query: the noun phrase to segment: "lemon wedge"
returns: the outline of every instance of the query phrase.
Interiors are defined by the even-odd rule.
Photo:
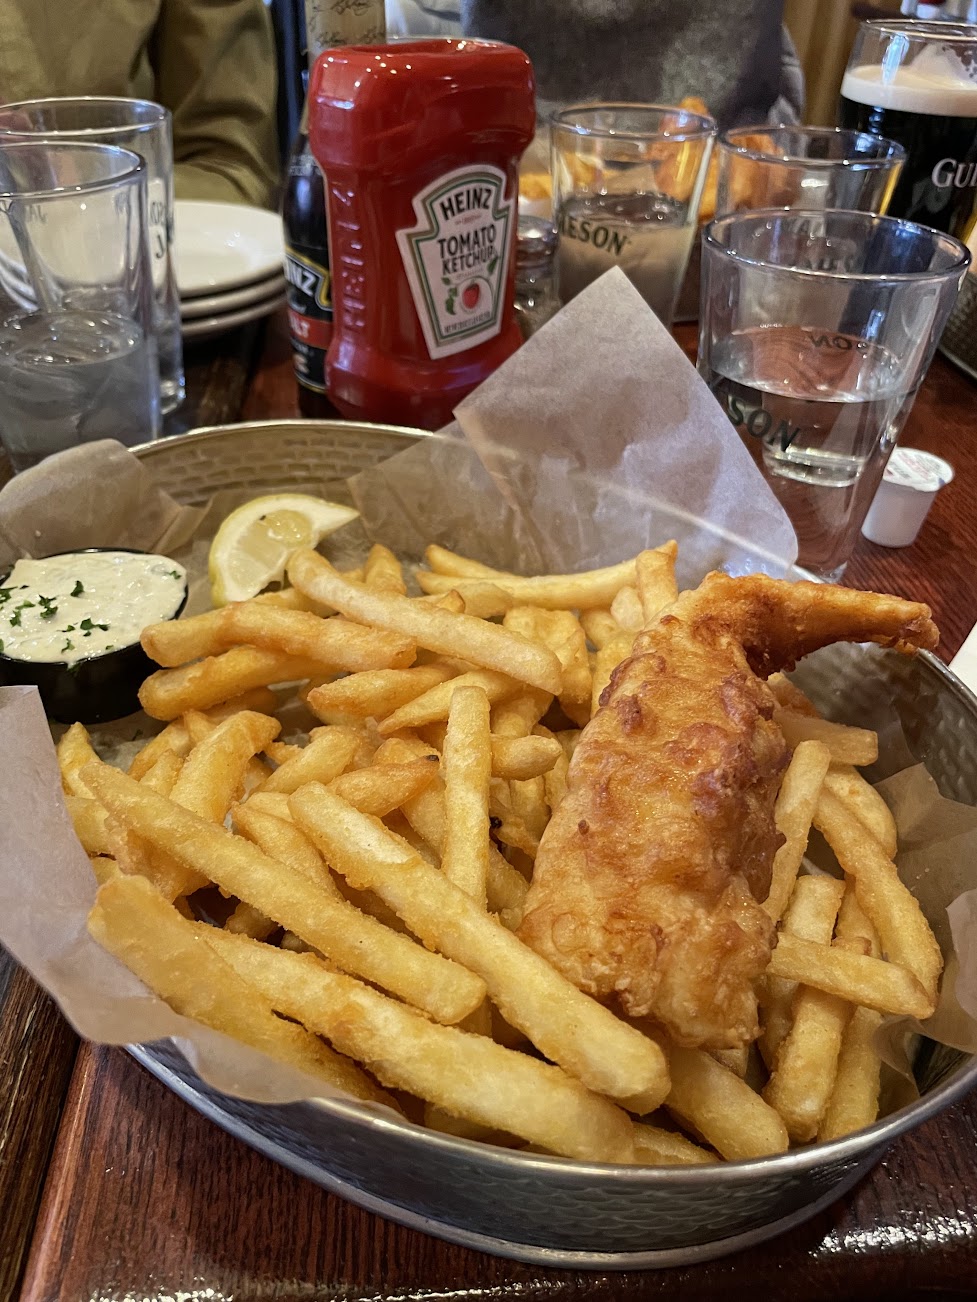
[[[317,545],[321,539],[358,517],[355,509],[305,494],[282,493],[258,497],[237,508],[222,523],[210,547],[208,567],[212,601],[215,607],[255,596],[271,583],[282,580],[289,557],[298,547]]]

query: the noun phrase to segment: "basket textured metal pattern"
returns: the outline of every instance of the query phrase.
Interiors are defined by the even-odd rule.
[[[522,1154],[428,1132],[411,1124],[366,1113],[355,1104],[325,1101],[267,1107],[220,1095],[202,1083],[172,1044],[135,1047],[138,1059],[207,1116],[273,1158],[374,1211],[456,1242],[534,1263],[582,1268],[629,1269],[699,1262],[763,1240],[814,1214],[872,1167],[892,1140],[977,1085],[977,1061],[948,1049],[920,1056],[922,1099],[856,1136],[759,1161],[714,1167],[656,1169],[601,1166]],[[946,796],[977,805],[977,701],[935,657],[925,654],[910,659],[872,648],[839,645],[810,656],[798,673],[801,684],[829,714],[857,723],[886,702],[894,704],[914,753],[925,762]],[[313,489],[368,467],[410,443],[413,432],[335,422],[286,422],[202,432],[147,446],[140,454],[159,482],[183,502],[200,503],[218,488],[249,487],[258,492],[276,488]]]

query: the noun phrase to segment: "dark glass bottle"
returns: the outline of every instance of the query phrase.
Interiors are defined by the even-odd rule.
[[[309,147],[308,135],[301,129],[292,148],[287,167],[282,204],[285,243],[288,316],[301,413],[309,418],[335,416],[335,410],[325,394],[324,363],[332,332],[331,280],[329,268],[323,178]]]

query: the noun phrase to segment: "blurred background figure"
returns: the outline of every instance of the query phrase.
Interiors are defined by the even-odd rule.
[[[799,121],[803,106],[803,77],[792,42],[783,24],[785,0],[532,0],[460,0],[463,30],[468,34],[507,41],[527,51],[535,66],[540,116],[555,107],[588,100],[675,103],[692,94],[705,102],[721,128],[746,123]]]
[[[279,178],[279,153],[276,135],[276,68],[271,22],[263,0],[69,0],[0,0],[0,98],[5,102],[45,96],[111,95],[155,100],[173,113],[176,198],[206,199],[269,206],[275,202]]]
[[[386,16],[388,36],[458,36],[462,34],[461,23],[461,0],[386,0]]]

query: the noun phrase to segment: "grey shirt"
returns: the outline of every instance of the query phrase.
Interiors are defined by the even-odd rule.
[[[464,34],[508,41],[526,51],[535,66],[540,114],[556,105],[598,99],[674,104],[690,94],[702,98],[721,127],[766,122],[796,122],[803,108],[803,78],[793,47],[783,25],[783,0],[460,0]]]

